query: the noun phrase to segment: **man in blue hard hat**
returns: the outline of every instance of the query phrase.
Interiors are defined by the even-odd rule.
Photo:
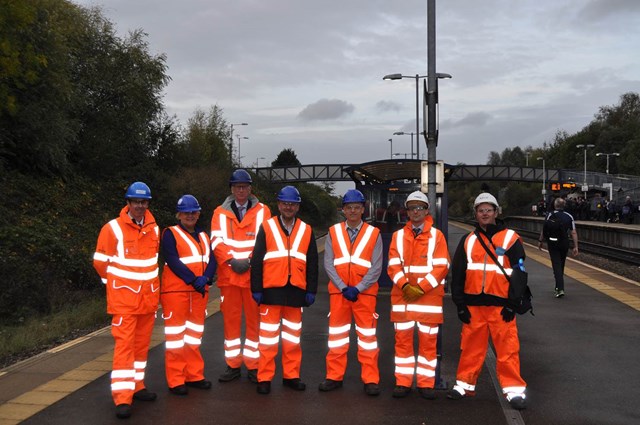
[[[271,382],[275,374],[275,358],[278,352],[278,343],[282,337],[282,347],[283,385],[298,391],[305,391],[306,385],[300,380],[300,370],[302,354],[300,342],[302,330],[302,307],[313,305],[317,291],[318,271],[318,254],[314,234],[310,226],[296,217],[301,203],[301,196],[294,186],[285,186],[279,192],[277,198],[280,215],[271,218],[260,226],[251,260],[251,289],[253,298],[260,309],[260,333],[257,393],[268,394],[271,389]]]
[[[342,212],[347,220],[331,227],[325,241],[324,262],[325,269],[329,278],[328,289],[330,300],[328,351],[326,358],[326,379],[319,386],[319,390],[326,392],[341,388],[347,365],[347,355],[349,348],[349,334],[354,319],[358,343],[358,359],[361,364],[361,377],[366,395],[376,396],[380,394],[378,361],[379,349],[377,342],[376,333],[378,315],[376,309],[378,286],[378,279],[381,273],[383,260],[383,247],[379,229],[366,223],[362,219],[365,209],[365,197],[359,190],[351,189],[344,194],[342,201]]]
[[[230,382],[240,377],[242,363],[246,366],[248,379],[257,384],[258,352],[258,334],[259,318],[258,307],[252,299],[250,288],[250,260],[255,242],[256,235],[261,224],[272,216],[268,207],[260,202],[252,193],[252,177],[245,169],[237,169],[232,174],[229,181],[231,193],[222,204],[215,209],[211,222],[211,246],[219,266],[217,284],[220,290],[221,298],[220,308],[223,315],[225,360],[227,367],[219,377],[219,382]],[[243,311],[245,328],[242,333],[242,319]],[[244,343],[242,339],[244,333]]]

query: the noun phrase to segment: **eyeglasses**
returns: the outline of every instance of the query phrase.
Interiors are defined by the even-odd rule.
[[[483,209],[478,209],[476,210],[477,212],[483,214],[488,213],[492,213],[496,210],[495,209],[489,208],[481,208]]]
[[[343,210],[354,211],[360,211],[358,210],[362,209],[362,205],[345,205],[344,207],[343,205]]]
[[[413,212],[426,210],[428,208],[424,206],[411,206],[406,208],[408,209],[408,210]]]
[[[133,205],[147,206],[149,205],[149,201],[148,200],[140,199],[130,199],[129,202]]]
[[[232,185],[232,188],[239,190],[249,190],[251,186],[249,185]]]

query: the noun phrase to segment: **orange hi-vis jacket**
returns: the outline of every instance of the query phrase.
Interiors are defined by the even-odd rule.
[[[311,240],[312,228],[297,217],[291,233],[288,237],[280,225],[279,217],[273,217],[266,221],[263,226],[265,234],[266,250],[263,261],[264,288],[283,287],[289,282],[296,287],[306,290],[306,269],[307,263],[306,255]]]
[[[334,259],[333,264],[337,273],[345,284],[349,286],[356,286],[370,270],[372,265],[371,263],[376,242],[380,233],[379,229],[366,223],[363,224],[352,246],[347,232],[345,222],[336,224],[329,229],[334,255]],[[362,293],[372,295],[377,295],[379,283],[375,282]],[[328,286],[330,294],[337,294],[341,293],[337,286],[330,282]]]
[[[179,226],[176,225],[164,230],[173,232],[176,242],[176,248],[180,261],[188,267],[193,272],[195,276],[203,276],[207,267],[210,256],[210,240],[208,236],[205,232],[199,232],[199,240],[194,240],[192,236]],[[194,288],[175,274],[165,262],[164,267],[163,266],[161,293],[173,292],[195,292]]]
[[[217,283],[218,287],[232,285],[250,289],[250,273],[246,272],[242,274],[235,273],[226,262],[232,259],[250,259],[255,243],[255,239],[259,229],[263,222],[271,217],[271,212],[267,206],[259,202],[253,194],[249,199],[252,206],[246,212],[240,223],[231,207],[231,203],[236,201],[233,196],[227,197],[223,204],[215,209],[211,222],[211,247],[219,266],[217,270],[218,276]]]
[[[119,217],[112,220],[103,226],[99,235],[93,262],[95,268],[106,286],[107,294],[107,313],[113,315],[154,313],[157,309],[159,301],[159,291],[160,285],[158,273],[159,229],[153,216],[148,210],[145,212],[144,223],[142,227],[134,223],[127,213],[129,208],[125,206],[121,211]]]
[[[509,282],[498,265],[493,261],[477,238],[476,233],[472,233],[467,236],[464,247],[467,257],[467,267],[464,291],[466,294],[477,295],[483,293],[496,296],[501,298],[508,299]],[[501,247],[507,252],[511,247],[520,237],[512,230],[508,229],[504,229],[493,235],[490,242],[484,234],[480,234],[488,248],[492,249],[497,259],[510,277],[512,270],[508,257],[504,255],[498,255],[495,250],[495,247]]]
[[[449,270],[450,259],[446,241],[442,232],[434,227],[432,218],[429,214],[425,220],[422,233],[415,237],[412,230],[412,225],[409,221],[404,227],[393,234],[389,250],[388,273],[394,283],[391,294],[392,309],[390,318],[392,322],[414,321],[425,322],[434,324],[443,322],[443,310],[444,282]],[[407,283],[419,286],[425,293],[422,297],[409,303],[404,301],[402,287]]]

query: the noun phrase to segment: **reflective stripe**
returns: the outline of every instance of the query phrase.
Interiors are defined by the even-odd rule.
[[[231,340],[224,340],[224,345],[228,347],[231,347],[242,344],[241,343],[241,339],[239,338]]]
[[[112,391],[131,390],[135,390],[135,382],[131,381],[119,381],[117,382],[113,382],[111,385],[111,389]]]
[[[186,328],[187,327],[183,325],[181,326],[165,326],[164,331],[165,335],[176,335],[184,332]]]
[[[406,322],[398,322],[394,323],[394,326],[395,330],[405,330],[412,329],[415,325],[415,321],[408,321]],[[400,306],[403,308],[400,311],[405,311],[404,306]],[[398,311],[394,308],[397,306],[392,306],[394,307],[393,311]]]
[[[260,354],[259,355],[259,351],[255,350],[250,350],[245,347],[245,348],[243,351],[243,356],[254,359],[258,359]]]
[[[186,328],[194,331],[202,333],[204,330],[204,325],[198,324],[188,321],[186,323]]]
[[[437,334],[439,331],[439,327],[437,326],[431,327],[418,323],[418,328],[419,332],[423,333],[432,334]]]
[[[290,342],[295,344],[299,344],[300,342],[300,337],[293,335],[285,331],[282,331],[282,339]]]
[[[358,339],[358,346],[365,350],[374,350],[378,348],[377,341],[369,342],[365,342],[360,339]]]
[[[350,344],[349,343],[349,338],[348,336],[346,337],[341,339],[335,340],[329,340],[328,343],[328,347],[331,348],[335,348]]]
[[[147,362],[145,361],[134,361],[134,367],[136,370],[141,369],[142,369],[146,368]]]
[[[134,381],[143,381],[144,379],[145,374],[144,371],[138,371],[140,372],[136,372],[134,377]]]
[[[368,243],[374,230],[374,226],[366,226],[366,229],[361,239],[356,243],[354,252],[350,254],[346,241],[344,237],[346,230],[344,230],[346,225],[342,224],[338,224],[335,232],[341,253],[336,253],[333,264],[337,266],[342,264],[351,263],[359,265],[367,268],[371,268],[371,262],[365,259],[361,258],[362,254]]]
[[[428,360],[423,356],[418,356],[417,360],[419,364],[421,364],[429,367],[434,368],[437,366],[437,358],[432,360]]]
[[[415,363],[415,357],[412,356],[408,357],[399,357],[397,356],[393,358],[396,365],[401,364],[411,364]]]
[[[278,229],[274,218],[266,221],[272,232],[274,241],[277,247],[277,251],[271,251],[266,253],[263,260],[266,260],[274,258],[280,258],[290,256],[306,262],[306,254],[299,251],[301,242],[307,227],[306,223],[300,221],[300,226],[290,250],[286,250],[282,235]]]
[[[266,337],[260,336],[260,344],[267,345],[277,345],[279,341],[279,336],[271,337]]]
[[[434,306],[415,304],[407,304],[406,307],[406,311],[409,312],[415,312],[428,313],[439,314],[443,312],[443,310],[442,306]]]
[[[194,337],[190,335],[185,335],[184,337],[184,341],[186,344],[193,345],[201,345],[201,339],[199,338]]]
[[[430,369],[426,369],[418,366],[417,368],[416,366],[416,375],[419,375],[429,377],[434,377],[435,375],[435,371]]]
[[[135,375],[135,370],[131,369],[126,369],[124,370],[112,370],[111,375],[111,379],[120,379],[133,378]]]
[[[290,329],[293,330],[300,330],[302,326],[302,322],[292,322],[283,318],[282,321],[283,326],[285,326]]]
[[[329,335],[334,335],[341,334],[347,332],[349,332],[351,328],[351,324],[341,326],[337,327],[329,327]]]
[[[376,334],[376,328],[370,328],[358,327],[356,324],[356,331],[363,335],[364,336],[375,336]]]
[[[259,342],[248,339],[245,339],[245,344],[244,342],[245,348],[250,347],[256,349],[258,348],[258,343]]]
[[[166,341],[165,344],[166,349],[175,349],[184,347],[184,340],[178,340],[176,341]]]
[[[111,257],[108,256],[102,253],[96,252],[95,251],[93,259],[97,261],[105,262],[110,260]]]
[[[455,387],[453,388],[458,387],[462,390],[461,394],[464,394],[465,390],[468,391],[475,391],[475,385],[469,384],[463,381],[458,380],[457,379]]]
[[[123,270],[110,265],[107,269],[107,273],[112,275],[131,280],[144,281],[148,280],[152,280],[158,277],[158,270],[157,268],[152,271],[148,272],[136,272]],[[116,290],[120,287],[113,286]]]
[[[225,358],[233,358],[239,356],[241,352],[242,351],[238,348],[239,349],[229,350],[225,350]]]
[[[263,330],[272,332],[277,331],[279,330],[280,326],[280,324],[278,323],[272,323],[260,322],[260,324],[259,328]]]
[[[415,370],[412,366],[411,368],[407,367],[400,367],[396,366],[395,369],[395,373],[400,374],[409,375],[413,375]]]

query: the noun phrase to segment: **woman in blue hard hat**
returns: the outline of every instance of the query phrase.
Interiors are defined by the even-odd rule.
[[[297,189],[292,186],[285,186],[279,192],[277,198],[280,215],[269,219],[260,226],[251,260],[251,287],[252,295],[260,310],[258,381],[257,393],[268,394],[271,389],[271,381],[275,374],[275,358],[278,352],[278,342],[282,338],[282,347],[283,385],[298,391],[305,390],[306,386],[300,379],[300,369],[302,354],[300,343],[302,329],[302,307],[313,305],[317,291],[318,271],[318,254],[314,234],[310,226],[296,217],[302,200]]]
[[[210,248],[210,240],[207,233],[198,228],[197,223],[200,216],[201,207],[194,196],[187,194],[178,199],[176,217],[179,223],[164,230],[162,236],[162,252],[165,262],[163,270],[160,300],[163,310],[162,315],[165,326],[165,371],[170,393],[177,395],[188,395],[188,387],[200,389],[211,389],[211,382],[204,377],[204,362],[200,352],[200,348],[208,299],[208,288],[216,271],[217,265]]]

